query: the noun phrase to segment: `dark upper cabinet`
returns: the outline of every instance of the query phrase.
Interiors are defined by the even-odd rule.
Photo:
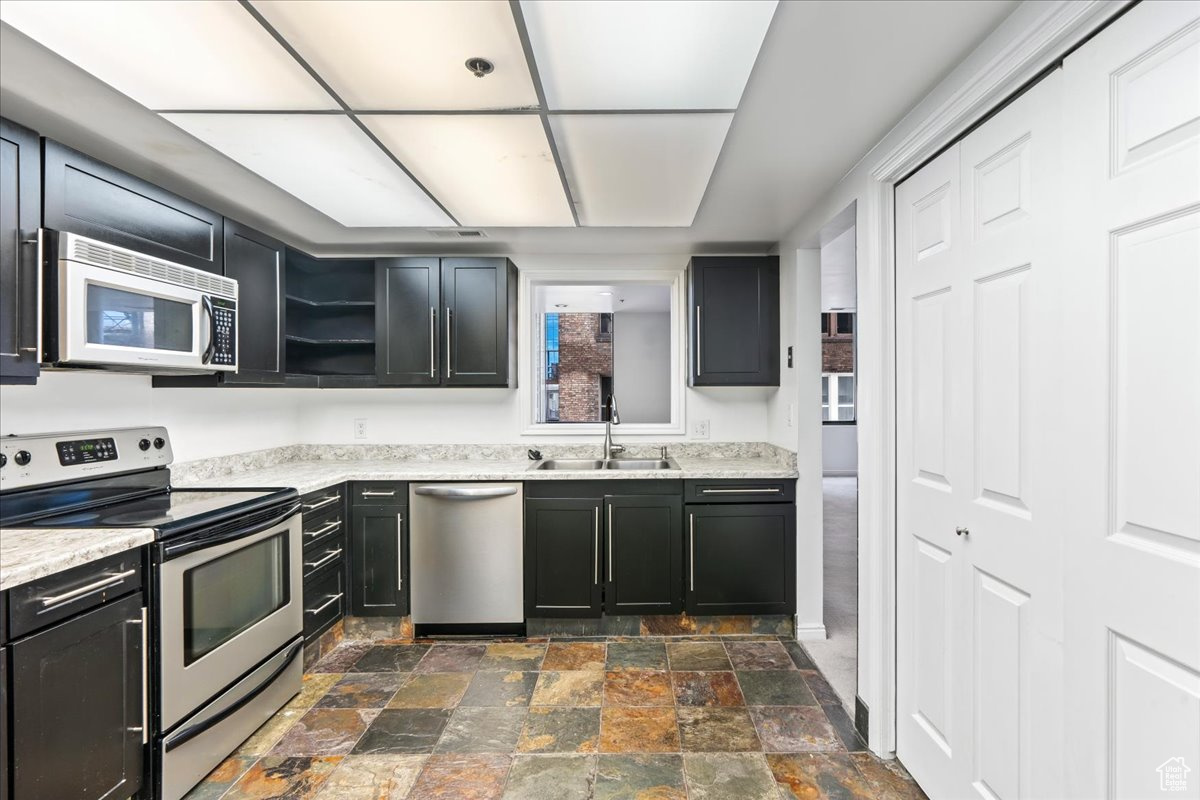
[[[753,257],[696,257],[691,260],[688,270],[691,319],[689,326],[690,359],[689,386],[779,386],[779,261],[777,256]]]
[[[238,372],[223,374],[223,382],[230,384],[283,384],[285,376],[284,338],[286,334],[285,269],[285,248],[281,242],[231,220],[224,219],[224,274],[238,282]]]
[[[44,225],[53,230],[76,233],[187,266],[219,274],[223,273],[222,217],[210,210],[184,199],[150,183],[47,139],[44,143]]]
[[[376,268],[376,344],[377,374],[380,385],[407,386],[435,386],[441,383],[440,347],[441,341],[441,273],[440,258],[380,258]]]
[[[602,612],[602,544],[601,517],[603,501],[599,498],[553,498],[525,500],[525,609],[527,617],[600,617]]]
[[[355,504],[351,511],[351,553],[349,613],[356,616],[401,616],[407,614],[407,583],[408,543],[406,506],[398,504]]]
[[[41,215],[40,145],[38,135],[30,129],[0,119],[0,383],[35,383],[39,371],[38,288],[40,273],[37,242]]]
[[[605,573],[606,577],[605,612],[610,615],[629,614],[677,614],[682,608],[681,574],[682,550],[681,501],[678,496],[646,496],[610,496],[605,499]]]
[[[685,575],[686,612],[692,615],[736,614],[789,614],[795,612],[796,543],[795,538],[796,511],[793,503],[743,503],[743,504],[686,505],[687,525]]]
[[[445,258],[441,261],[444,328],[443,385],[513,387],[516,379],[516,316],[517,270],[506,258]]]
[[[139,791],[143,776],[143,666],[142,595],[138,593],[105,605],[17,642],[11,646],[12,789],[14,798],[25,800],[58,800],[69,797],[121,800]]]

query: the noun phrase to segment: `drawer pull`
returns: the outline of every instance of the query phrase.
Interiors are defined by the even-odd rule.
[[[342,548],[338,548],[330,553],[314,562],[305,562],[304,567],[315,569],[320,567],[339,556],[342,552]]]
[[[302,510],[308,512],[313,511],[335,502],[340,499],[340,495],[335,494],[333,495],[327,496],[313,503],[306,504],[302,504]]]
[[[305,536],[312,537],[319,537],[339,528],[341,524],[341,520],[333,520],[321,528],[314,531],[305,531]]]
[[[127,578],[136,574],[137,569],[133,569],[112,575],[98,581],[56,596],[41,598],[43,608],[48,608],[55,605],[72,600],[105,588],[119,584]]]
[[[344,593],[339,592],[339,593],[331,597],[323,604],[313,609],[306,610],[306,614],[317,614],[319,613],[329,606],[338,601],[343,597]]]
[[[749,494],[753,493],[764,494],[777,494],[781,492],[781,488],[776,487],[768,488],[705,488],[701,490],[701,494]]]
[[[370,497],[394,497],[396,493],[395,489],[387,492],[372,490],[365,490],[361,492],[360,496],[365,498]]]

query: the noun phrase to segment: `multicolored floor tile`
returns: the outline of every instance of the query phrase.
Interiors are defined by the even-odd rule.
[[[677,711],[682,750],[686,752],[757,752],[761,750],[759,739],[748,711],[744,708],[679,707]]]
[[[368,651],[374,646],[370,643],[360,642],[348,642],[340,645],[321,659],[307,671],[311,673],[344,673]]]
[[[769,754],[766,759],[779,788],[786,800],[810,800],[814,798],[828,798],[832,800],[867,800],[874,797],[866,781],[856,768],[849,755],[830,753],[797,753],[793,754]]]
[[[605,672],[603,695],[603,704],[607,706],[670,706],[674,705],[670,674],[664,671],[630,669]]]
[[[346,672],[410,672],[420,661],[429,649],[428,645],[418,644],[406,645],[375,645],[368,649]]]
[[[257,756],[243,756],[233,755],[226,759],[205,777],[203,781],[194,788],[186,795],[184,800],[217,800],[244,774],[250,769],[257,759]]]
[[[551,672],[541,672],[532,697],[532,706],[560,706],[593,707],[601,705],[604,680],[604,673],[590,670]]]
[[[576,643],[550,643],[540,669],[544,671],[562,671],[603,670],[605,666],[605,643],[578,642]]]
[[[427,760],[407,800],[496,800],[501,797],[511,764],[511,757],[503,755],[437,754]]]
[[[678,671],[730,671],[732,667],[724,646],[719,642],[680,642],[667,644],[667,652],[671,670]]]
[[[341,757],[294,757],[273,755],[261,759],[242,776],[223,796],[225,800],[265,800],[269,798],[287,798],[291,800],[304,800],[315,797],[317,790],[341,761]]]
[[[447,709],[385,709],[380,711],[374,721],[358,741],[353,750],[353,754],[403,754],[432,753],[452,713]]]
[[[761,641],[759,642],[726,642],[726,649],[735,670],[788,670],[795,669],[793,661],[785,648],[777,641]]]
[[[411,673],[388,704],[388,708],[455,708],[462,699],[473,678],[473,673],[465,672],[441,672],[419,673]]]
[[[486,651],[478,667],[479,670],[521,671],[530,670],[539,670],[547,648],[546,644],[510,643],[495,643],[487,646]]]
[[[422,755],[350,755],[345,757],[321,785],[316,795],[316,800],[387,800],[406,797],[415,783],[427,757]]]
[[[503,706],[512,707],[529,705],[536,684],[540,673],[531,671],[523,672],[519,671],[501,672],[480,671],[476,672],[460,704],[464,706]]]
[[[486,651],[486,645],[478,644],[434,644],[413,669],[416,673],[435,672],[465,672],[470,673],[476,670]]]
[[[305,713],[279,740],[270,750],[270,755],[289,756],[309,756],[342,755],[348,754],[379,712],[373,709],[312,709]]]
[[[871,792],[868,796],[882,800],[929,800],[898,760],[883,761],[868,753],[853,753],[849,756],[866,781]]]
[[[589,755],[547,755],[543,756],[517,756],[513,760],[503,795],[504,800],[590,800],[597,757]]]
[[[817,704],[802,674],[794,670],[746,670],[737,672],[737,679],[747,704],[752,706],[765,705],[773,706],[794,705],[813,705]]]
[[[493,707],[459,707],[452,715],[435,749],[439,753],[511,753],[516,749],[528,710],[523,707],[515,708]]]
[[[680,706],[745,706],[744,697],[733,672],[705,671],[707,672],[671,672],[675,703]]]
[[[315,708],[382,708],[389,702],[405,680],[405,673],[348,673],[329,689],[315,704]]]
[[[586,753],[596,752],[598,748],[600,728],[600,708],[552,707],[532,707],[526,717],[516,751],[523,753],[567,753],[571,752]]]
[[[763,752],[778,753],[820,751],[840,751],[844,750],[825,714],[818,706],[789,707],[785,706],[751,707],[750,712],[762,742]]]
[[[631,752],[655,753],[664,752],[680,752],[680,742],[675,709],[650,707],[635,708],[605,707],[601,713],[601,751],[606,753]]]
[[[618,755],[613,754],[598,755],[593,800],[687,800],[681,756],[676,754],[649,755],[645,754]]]
[[[307,709],[283,709],[277,713],[242,743],[234,754],[242,756],[258,756],[268,752],[282,736],[306,713]]]
[[[301,692],[288,703],[284,708],[293,709],[305,709],[310,708],[335,684],[342,678],[342,673],[330,672],[332,673],[312,673],[304,675]]]
[[[690,800],[778,800],[775,780],[762,753],[690,753],[683,756],[684,768]]]
[[[612,642],[607,647],[606,670],[638,669],[667,670],[666,645],[661,642],[640,641]]]

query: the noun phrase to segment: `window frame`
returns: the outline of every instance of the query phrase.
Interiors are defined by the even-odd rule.
[[[678,269],[614,270],[521,269],[519,273],[518,324],[518,392],[523,436],[572,437],[603,437],[606,423],[546,423],[537,421],[539,398],[535,370],[543,368],[541,343],[543,314],[534,310],[533,299],[537,288],[548,285],[583,285],[635,283],[668,286],[671,301],[670,382],[670,420],[665,423],[622,423],[617,429],[622,436],[648,436],[681,435],[686,433],[685,401],[686,369],[686,265]]]
[[[822,411],[828,407],[832,413],[841,408],[849,408],[853,410],[853,418],[848,420],[834,419],[822,419],[822,425],[853,425],[857,423],[857,378],[855,372],[839,373],[823,372],[821,376],[823,390],[828,392],[828,401],[821,404]],[[853,378],[853,398],[850,404],[838,402],[837,387],[838,381],[835,379],[846,376]]]

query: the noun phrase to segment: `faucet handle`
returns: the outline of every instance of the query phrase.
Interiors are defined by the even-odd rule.
[[[660,459],[665,460],[668,458],[667,445],[662,445],[660,449]]]
[[[622,453],[626,451],[626,446],[621,444],[614,444],[616,443],[610,445],[611,452],[616,453]]]

